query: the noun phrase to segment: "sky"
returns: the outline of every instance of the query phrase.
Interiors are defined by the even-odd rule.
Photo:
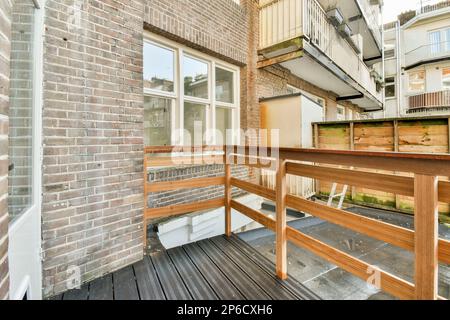
[[[384,0],[384,23],[390,22],[396,20],[397,16],[401,13],[412,9],[414,10],[419,8],[421,1],[423,5],[434,4],[443,0],[421,0],[423,1],[417,0]]]

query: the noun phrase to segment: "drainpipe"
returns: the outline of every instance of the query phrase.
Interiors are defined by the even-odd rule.
[[[382,72],[383,82],[385,85],[385,43],[384,26],[384,22],[382,18],[381,26],[381,34],[382,54]],[[383,111],[383,117],[386,118],[386,101],[385,90],[384,87],[382,91]],[[383,13],[384,9],[383,4],[380,4],[380,11],[381,17],[383,17]]]

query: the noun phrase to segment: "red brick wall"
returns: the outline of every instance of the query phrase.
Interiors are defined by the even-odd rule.
[[[0,95],[0,300],[8,299],[9,293],[9,281],[8,258],[8,224],[9,220],[8,213],[8,157],[9,111],[9,93],[10,59],[11,15],[11,5],[10,1],[1,0],[0,3]]]

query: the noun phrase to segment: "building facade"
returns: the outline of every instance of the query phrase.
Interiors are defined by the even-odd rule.
[[[360,0],[342,1],[284,0],[275,1],[235,0],[208,1],[172,0],[97,1],[77,0],[6,0],[0,6],[1,25],[0,78],[2,85],[0,94],[2,158],[0,228],[0,298],[37,299],[54,295],[140,260],[143,256],[143,210],[145,201],[155,204],[176,204],[188,199],[212,196],[220,191],[207,189],[200,194],[164,194],[144,200],[143,156],[145,146],[181,144],[213,144],[222,142],[227,129],[258,129],[261,123],[259,99],[282,95],[303,94],[323,109],[323,120],[352,119],[382,108],[382,94],[379,84],[382,35],[379,20],[381,6],[379,2]],[[299,32],[272,37],[266,25],[280,25],[275,20],[269,23],[265,13],[278,5],[297,15],[291,19],[296,24],[285,29]],[[172,179],[179,175],[193,174],[203,176],[214,175],[218,167],[199,167],[194,169],[150,172],[148,178]],[[242,143],[242,138],[236,135],[232,143]],[[235,174],[250,175],[247,171],[237,170]]]
[[[450,1],[444,1],[435,5],[424,6],[416,11],[408,12],[401,15],[397,21],[386,25],[385,36],[385,46],[386,110],[385,114],[377,116],[395,117],[433,115],[450,115]]]

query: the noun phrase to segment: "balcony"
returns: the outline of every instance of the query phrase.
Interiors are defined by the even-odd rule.
[[[443,42],[434,44],[423,45],[415,49],[410,51],[405,54],[405,70],[411,69],[424,64],[438,62],[450,59],[450,41]]]
[[[377,91],[377,85],[369,67],[364,63],[362,54],[363,40],[360,35],[352,35],[344,24],[337,28],[331,24],[326,13],[316,0],[278,0],[263,2],[260,7],[260,41],[259,54],[264,58],[258,62],[258,68],[264,68],[276,64],[283,66],[299,77],[321,88],[335,93],[342,100],[349,100],[367,110],[378,110],[382,105],[381,92]]]
[[[446,90],[442,91],[425,93],[409,97],[408,102],[409,100],[409,106],[408,113],[415,113],[431,111],[435,112],[441,110],[446,111],[450,110],[450,90]]]

